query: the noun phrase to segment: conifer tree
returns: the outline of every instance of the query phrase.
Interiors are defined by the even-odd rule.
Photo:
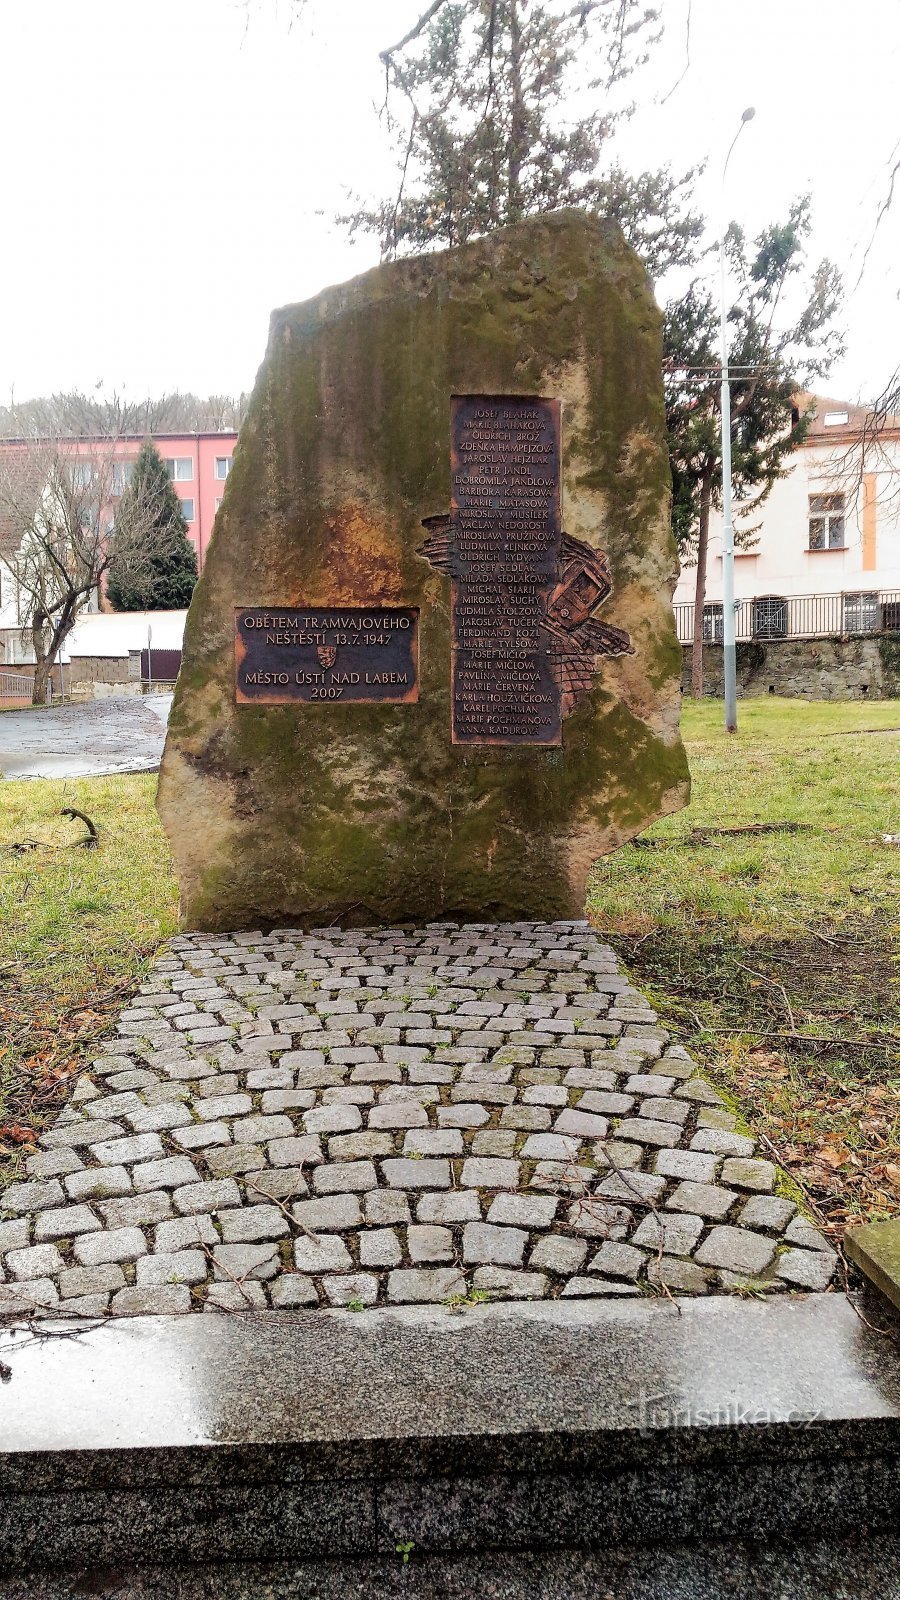
[[[576,205],[615,219],[657,283],[674,268],[689,269],[693,282],[667,306],[664,335],[668,437],[673,483],[673,523],[681,559],[697,565],[693,691],[702,694],[702,647],[709,517],[721,504],[718,314],[706,282],[709,264],[702,219],[690,210],[694,172],[676,178],[668,168],[631,176],[608,158],[612,134],[631,109],[619,88],[643,63],[659,36],[661,11],[636,0],[432,0],[405,36],[381,55],[386,75],[385,115],[396,144],[399,178],[393,195],[341,219],[352,230],[377,234],[384,259],[424,249],[452,247],[526,217]],[[808,429],[813,412],[796,404],[797,392],[825,373],[842,346],[833,324],[841,299],[840,276],[827,260],[808,273],[809,201],[795,201],[786,219],[751,241],[732,223],[725,245],[734,291],[728,318],[732,395],[733,489],[740,508],[735,542],[753,540],[752,520]]]
[[[188,605],[198,578],[196,555],[188,536],[180,501],[157,449],[149,439],[141,447],[129,482],[118,504],[106,586],[107,598],[116,611],[181,609]],[[130,533],[135,525],[147,530],[144,558],[138,562],[133,559],[135,542]]]
[[[667,169],[630,176],[608,157],[613,132],[632,110],[621,88],[659,36],[658,12],[639,0],[444,0],[430,6],[404,40],[382,53],[387,84],[384,116],[397,153],[398,179],[395,194],[339,218],[351,229],[377,235],[384,259],[433,247],[451,247],[531,215],[579,205],[614,217],[655,274],[689,259],[702,224],[687,208],[692,173],[677,178]]]

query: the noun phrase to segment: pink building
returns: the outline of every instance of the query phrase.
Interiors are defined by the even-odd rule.
[[[202,569],[212,533],[214,521],[231,468],[237,432],[198,433],[163,433],[149,435],[167,465],[171,479],[181,501],[189,536],[197,552],[198,568]],[[74,454],[90,456],[92,446],[106,455],[111,451],[117,463],[122,462],[121,472],[114,468],[114,489],[122,492],[128,480],[130,462],[134,462],[146,435],[125,435],[114,440],[85,437],[68,440]],[[8,453],[22,454],[27,448],[27,440],[0,440],[0,457]]]

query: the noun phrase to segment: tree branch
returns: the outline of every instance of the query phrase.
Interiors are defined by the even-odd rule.
[[[445,0],[433,0],[433,2],[419,18],[418,20],[404,37],[394,45],[380,52],[379,57],[386,65],[390,62],[391,58],[402,50],[422,33],[432,19],[445,4]]]
[[[691,66],[691,37],[692,15],[692,0],[687,0],[687,7],[685,37],[685,58],[682,70],[675,82],[662,99],[659,105],[665,105],[678,89],[685,78]]]
[[[414,105],[407,149],[401,172],[399,187],[393,209],[390,227],[390,234],[393,253],[396,254],[398,241],[397,236],[397,228],[409,163],[411,159],[418,122],[418,111]]]

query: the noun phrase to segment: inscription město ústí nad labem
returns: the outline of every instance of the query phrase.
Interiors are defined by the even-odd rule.
[[[276,703],[330,701],[392,703],[415,702],[418,698],[418,610],[414,608],[322,608],[301,606],[283,608],[239,608],[235,615],[236,665],[236,698],[243,703]]]

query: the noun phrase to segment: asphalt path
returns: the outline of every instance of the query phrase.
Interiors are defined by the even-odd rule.
[[[61,778],[155,770],[160,763],[172,695],[160,693],[137,697],[119,696],[61,707],[16,710],[0,713],[0,776],[7,779]]]

